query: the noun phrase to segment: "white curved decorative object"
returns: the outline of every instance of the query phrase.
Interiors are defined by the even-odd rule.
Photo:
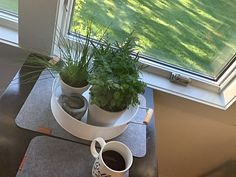
[[[71,116],[66,112],[63,109],[60,105],[58,101],[58,99],[61,94],[61,89],[59,84],[58,83],[58,79],[55,79],[53,85],[52,90],[51,105],[51,109],[54,116],[56,120],[59,124],[62,127],[67,131],[73,135],[80,138],[88,140],[92,140],[98,137],[101,137],[106,140],[111,139],[118,136],[126,130],[128,126],[128,124],[132,119],[134,117],[138,110],[138,106],[134,107],[131,107],[125,111],[119,119],[115,123],[115,124],[107,127],[97,126],[91,125],[86,123],[87,119],[87,112],[82,119],[82,121],[80,121]],[[88,99],[89,97],[89,93],[88,91],[83,94],[84,97]]]

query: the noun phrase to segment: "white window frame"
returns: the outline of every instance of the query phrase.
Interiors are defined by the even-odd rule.
[[[218,81],[213,81],[199,76],[158,63],[142,59],[139,62],[149,65],[143,72],[141,76],[148,85],[150,87],[161,91],[179,96],[195,101],[211,106],[222,109],[226,110],[229,106],[235,102],[236,98],[236,63],[234,62],[221,77]],[[67,35],[67,31],[69,27],[70,17],[73,5],[73,0],[39,0],[41,1],[33,0],[22,0],[18,2],[22,5],[34,6],[34,14],[38,14],[31,17],[36,19],[43,23],[49,25],[45,16],[41,17],[42,11],[36,8],[38,3],[42,6],[47,7],[49,3],[54,3],[53,12],[55,11],[56,14],[44,11],[44,13],[47,13],[54,17],[48,17],[49,19],[51,18],[50,27],[54,27],[54,31],[45,31],[44,26],[33,28],[37,24],[29,26],[20,25],[19,29],[23,34],[19,33],[21,37],[22,35],[28,40],[20,40],[19,42],[21,46],[25,46],[26,49],[28,49],[27,42],[29,42],[31,47],[30,50],[35,46],[34,50],[39,51],[42,46],[38,45],[44,42],[37,38],[38,32],[42,32],[46,33],[47,37],[53,39],[55,32],[58,26],[63,30],[65,35]],[[179,85],[169,81],[168,79],[172,73],[176,73],[191,79],[191,82],[186,86]],[[27,36],[27,32],[37,30],[31,37]],[[34,23],[34,19],[30,19],[31,22]],[[21,8],[19,13],[22,13],[22,6]],[[50,50],[54,48],[51,43],[52,48]],[[22,28],[24,29],[22,32]]]
[[[6,27],[14,30],[18,30],[18,18],[14,15],[10,13],[9,13],[6,11],[0,10],[0,24]]]
[[[18,42],[18,33],[17,35],[18,27],[18,18],[14,15],[6,11],[0,10],[0,42],[3,42],[8,43],[8,44],[17,46]]]
[[[140,59],[141,63],[148,65],[148,66],[143,73],[142,77],[149,87],[159,90],[186,98],[202,103],[222,109],[226,109],[234,102],[236,98],[236,90],[234,94],[230,89],[232,87],[236,84],[236,78],[235,80],[236,72],[236,62],[234,62],[220,78],[216,81],[211,80],[188,72],[155,62],[144,59]],[[167,79],[170,77],[171,73],[175,73],[191,79],[191,83],[186,86],[181,86],[171,82]],[[68,0],[68,9],[69,9],[66,13],[64,21],[64,33],[66,34],[69,28],[70,19],[70,15],[72,11],[73,4],[73,0]]]

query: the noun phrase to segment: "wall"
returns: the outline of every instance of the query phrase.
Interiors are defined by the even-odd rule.
[[[162,177],[196,177],[205,174],[230,160],[236,160],[236,104],[234,104],[226,111],[217,109],[175,96],[156,91],[154,94],[157,134],[157,153],[159,176]]]
[[[19,46],[25,49],[39,53],[48,55],[51,54],[53,46],[53,37],[55,29],[57,16],[57,12],[59,4],[59,0],[19,0],[18,16],[19,20],[18,24],[19,42]]]
[[[28,55],[28,53],[14,46],[11,46],[0,42],[0,98],[1,96],[9,84],[10,82],[16,74],[17,72],[21,67],[26,59]]]

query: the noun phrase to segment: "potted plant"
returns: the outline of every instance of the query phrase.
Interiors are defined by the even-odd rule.
[[[31,54],[28,61],[27,65],[30,67],[34,67],[36,72],[40,71],[44,68],[48,69],[55,73],[59,74],[59,81],[61,88],[62,93],[59,97],[58,101],[61,106],[65,111],[76,119],[80,120],[86,111],[88,106],[87,100],[81,95],[89,88],[88,77],[90,70],[90,62],[93,56],[93,52],[91,49],[90,40],[91,42],[92,28],[90,24],[86,29],[86,34],[87,35],[83,36],[79,33],[74,32],[73,36],[74,36],[72,40],[68,40],[58,29],[58,34],[56,35],[55,42],[59,55],[51,57],[45,56],[38,54]]]
[[[139,56],[138,52],[134,57],[132,54],[134,50],[135,44],[135,40],[132,32],[125,41],[121,43],[117,42],[111,43],[108,41],[106,41],[100,45],[93,45],[94,53],[93,67],[89,78],[89,82],[91,86],[90,91],[90,103],[89,108],[88,123],[101,126],[108,126],[113,124],[129,106],[134,106],[139,104],[139,94],[143,94],[146,84],[140,80],[139,74],[143,66],[139,64]]]
[[[55,72],[59,74],[59,78],[61,86],[62,92],[65,95],[81,94],[89,88],[88,79],[89,72],[90,68],[90,62],[93,56],[93,52],[92,52],[90,44],[92,31],[91,30],[91,25],[87,27],[85,36],[80,35],[80,33],[74,32],[72,41],[65,38],[59,30],[57,37],[56,35],[56,40],[57,48],[59,55],[58,57],[48,57],[37,55],[32,55],[30,60],[29,60],[28,64],[33,65],[37,65],[42,66]]]

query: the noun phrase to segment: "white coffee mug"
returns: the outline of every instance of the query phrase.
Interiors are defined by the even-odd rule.
[[[106,143],[103,138],[99,137],[92,141],[90,149],[92,154],[96,159],[93,166],[92,171],[92,176],[95,177],[123,177],[127,176],[129,168],[130,168],[133,162],[133,157],[131,152],[129,148],[124,144],[120,142],[116,141],[111,141],[107,143]],[[115,162],[115,164],[119,164],[118,167],[119,168],[121,167],[122,169],[117,170],[117,167],[112,166],[114,167],[111,166],[113,160],[119,160],[119,163]],[[100,152],[97,152],[95,145],[96,145],[96,142],[100,144],[101,148]],[[109,158],[111,162],[111,164],[109,164],[109,163]],[[118,154],[118,159],[117,156],[117,152]]]

